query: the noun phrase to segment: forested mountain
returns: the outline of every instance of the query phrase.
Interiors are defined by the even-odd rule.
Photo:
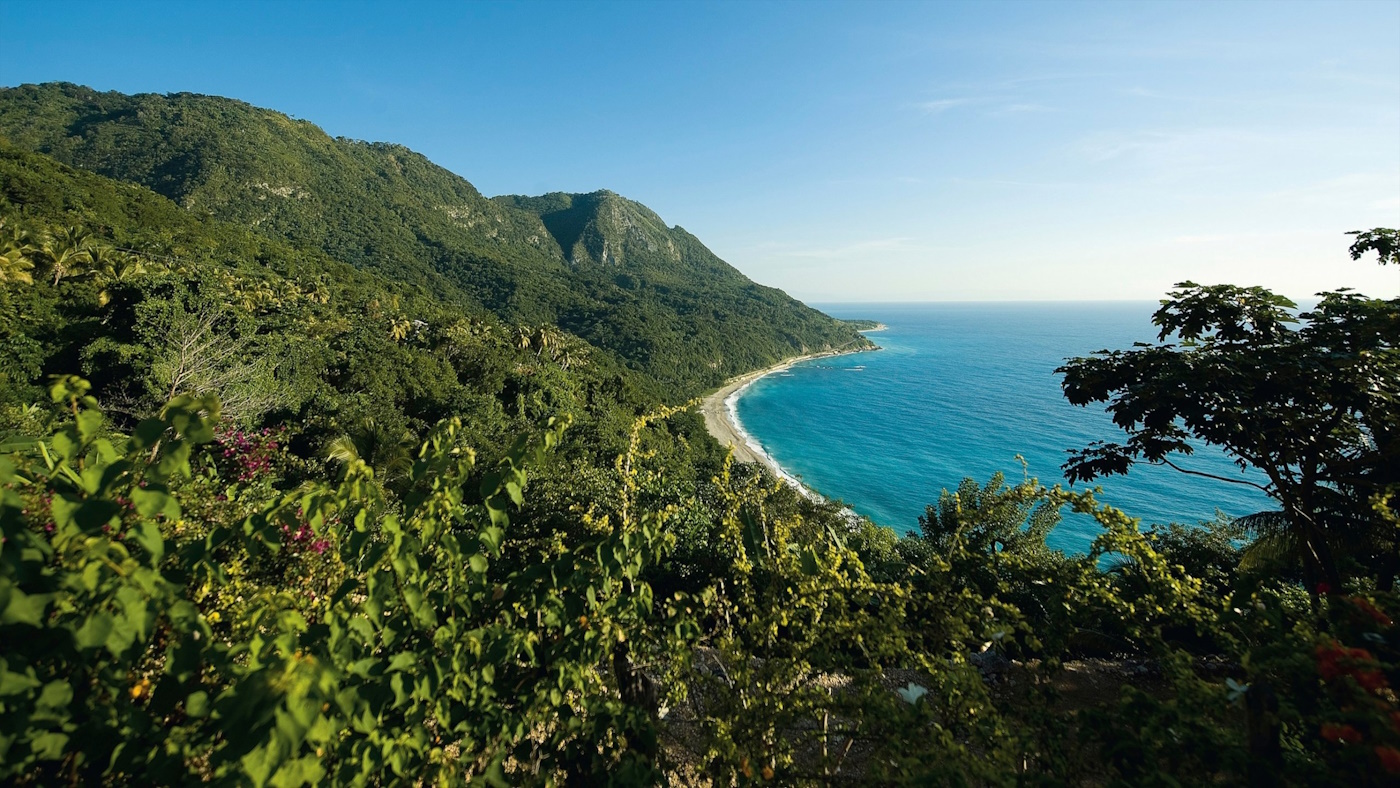
[[[174,379],[186,345],[222,360],[185,380],[183,386],[213,391],[231,405],[224,413],[247,425],[293,421],[309,449],[343,434],[376,444],[382,460],[446,416],[463,416],[480,447],[498,447],[542,417],[569,412],[588,433],[598,426],[598,462],[620,452],[629,420],[662,397],[657,384],[586,343],[546,325],[506,325],[487,310],[447,298],[426,283],[398,280],[334,260],[326,254],[179,206],[143,187],[121,183],[0,142],[0,234],[15,245],[14,260],[51,260],[68,254],[74,260],[43,275],[47,287],[25,286],[9,278],[0,305],[0,408],[21,406],[40,398],[49,375],[80,373],[97,387],[106,406],[135,419],[150,412],[180,387]]]
[[[211,216],[399,281],[421,285],[451,303],[483,306],[508,323],[554,324],[610,352],[678,395],[690,395],[736,374],[805,351],[866,343],[856,332],[776,290],[758,285],[712,254],[699,240],[638,204],[608,193],[486,199],[469,183],[403,146],[330,137],[312,123],[233,100],[192,94],[127,95],[58,83],[0,89],[0,134],[18,146],[115,179],[143,185],[194,213]]]
[[[1070,402],[1107,405],[1126,438],[1074,451],[1067,472],[1084,481],[1187,453],[1200,440],[1268,473],[1277,510],[1219,522],[1147,527],[1080,490],[968,479],[940,496],[905,535],[800,495],[753,465],[733,465],[692,411],[663,404],[729,374],[803,349],[858,344],[857,323],[839,323],[744,278],[684,231],[611,192],[483,199],[470,185],[402,148],[329,139],[312,125],[221,98],[102,95],[66,84],[0,90],[0,782],[22,785],[773,785],[812,786],[1393,785],[1400,776],[1400,461],[1400,301],[1329,292],[1308,312],[1263,288],[1181,283],[1153,317],[1161,341],[1070,360],[1059,370]],[[1045,542],[1068,509],[1100,527],[1088,555],[1066,555]],[[1400,266],[1394,228],[1357,232],[1350,253]]]

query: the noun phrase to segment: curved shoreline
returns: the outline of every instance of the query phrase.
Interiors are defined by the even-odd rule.
[[[723,447],[732,448],[736,462],[761,463],[775,475],[791,484],[800,493],[816,500],[825,500],[778,464],[744,428],[737,418],[736,409],[737,399],[748,386],[767,375],[786,370],[800,362],[880,349],[876,347],[845,350],[834,350],[808,354],[791,358],[769,367],[733,378],[719,389],[703,398],[700,409],[707,430]]]

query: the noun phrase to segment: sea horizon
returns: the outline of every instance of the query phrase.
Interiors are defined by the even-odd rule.
[[[998,470],[1010,485],[1032,476],[1048,486],[1063,482],[1060,466],[1070,451],[1096,440],[1121,441],[1122,435],[1099,406],[1077,408],[1064,401],[1054,369],[1067,358],[1156,339],[1157,329],[1149,321],[1157,302],[1125,299],[1120,301],[988,302],[861,302],[812,304],[838,318],[876,320],[888,328],[870,335],[882,350],[805,361],[750,382],[725,400],[736,430],[756,453],[768,458],[784,477],[899,532],[915,531],[923,508],[968,477],[984,484]],[[1254,488],[1191,477],[1163,467],[1143,464],[1124,477],[1111,477],[1073,489],[1104,488],[1099,499],[1149,523],[1198,523],[1222,513],[1232,517],[1272,508],[1272,501]],[[1071,552],[1086,550],[1096,531],[1086,516],[1068,516],[1049,541]],[[1187,462],[1194,468],[1257,482],[1217,449],[1203,446]]]

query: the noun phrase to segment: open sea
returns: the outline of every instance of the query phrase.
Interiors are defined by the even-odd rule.
[[[1156,302],[1042,302],[1036,303],[827,304],[815,306],[834,317],[885,322],[889,329],[868,334],[883,350],[809,361],[758,380],[742,392],[733,407],[747,435],[788,472],[826,497],[840,499],[857,512],[898,531],[916,530],[925,507],[968,476],[983,482],[1000,470],[1011,485],[1023,479],[1022,455],[1030,475],[1048,486],[1060,482],[1067,449],[1083,447],[1093,440],[1119,441],[1124,437],[1100,406],[1079,409],[1064,400],[1055,370],[1067,358],[1157,340],[1150,318]],[[1255,488],[1186,475],[1166,467],[1142,464],[1125,476],[1103,478],[1101,500],[1149,523],[1193,523],[1214,518],[1218,511],[1233,517],[1276,507]],[[1265,481],[1257,472],[1244,473],[1220,451],[1203,446],[1179,465],[1228,477]],[[1087,517],[1069,515],[1050,538],[1052,546],[1074,552],[1086,550],[1098,527]]]

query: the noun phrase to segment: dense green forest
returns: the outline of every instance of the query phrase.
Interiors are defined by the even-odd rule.
[[[850,319],[843,322],[860,331],[868,331],[881,328],[882,324],[877,321],[861,319]]]
[[[879,785],[1389,785],[1400,779],[1400,599],[1394,591],[1400,564],[1400,302],[1332,292],[1307,312],[1263,288],[1180,284],[1154,316],[1159,342],[1067,361],[1060,371],[1070,402],[1107,405],[1125,438],[1073,449],[1066,476],[1085,482],[1212,444],[1266,475],[1277,509],[1237,520],[1147,527],[1080,490],[967,479],[930,504],[915,533],[900,535],[801,496],[752,465],[733,464],[682,400],[732,375],[811,348],[863,346],[856,330],[743,278],[683,231],[610,192],[482,199],[468,184],[400,147],[329,139],[312,125],[224,99],[185,95],[132,97],[55,84],[0,90],[0,698],[0,779],[16,784]],[[1044,541],[1070,509],[1103,527],[1088,555],[1055,552]],[[1376,228],[1353,238],[1352,257],[1397,265],[1395,230]]]
[[[331,258],[437,294],[445,303],[488,310],[508,324],[552,324],[606,351],[681,397],[694,395],[734,375],[799,353],[865,343],[853,330],[778,291],[752,282],[679,227],[669,227],[648,208],[609,193],[487,199],[466,181],[402,146],[331,138],[313,124],[232,100],[211,96],[101,93],[69,83],[0,88],[0,136],[21,147],[117,180],[144,185],[194,214],[216,217],[302,250],[319,250]]]

